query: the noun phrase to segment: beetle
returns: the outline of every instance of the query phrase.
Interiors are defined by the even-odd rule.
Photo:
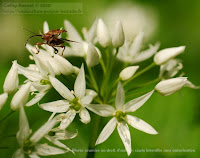
[[[63,55],[65,48],[64,44],[63,46],[62,44],[66,42],[74,42],[78,43],[78,42],[62,38],[59,38],[59,35],[68,31],[59,29],[50,30],[49,32],[42,34],[43,33],[37,34],[35,34],[35,33],[24,28],[22,29],[24,29],[34,34],[35,35],[30,36],[27,40],[25,44],[26,47],[26,45],[30,39],[34,37],[39,36],[43,39],[43,42],[37,42],[35,45],[35,47],[37,51],[36,55],[37,54],[39,53],[39,48],[38,50],[37,46],[42,46],[40,45],[46,44],[52,47],[56,53],[55,54],[59,53],[58,52],[58,49],[54,47],[59,47],[63,48],[62,54],[60,55]]]

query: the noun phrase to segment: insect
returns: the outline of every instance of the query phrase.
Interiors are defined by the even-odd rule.
[[[49,32],[42,34],[43,33],[38,34],[35,34],[35,33],[24,28],[22,29],[24,29],[34,34],[35,35],[30,36],[26,42],[25,45],[26,47],[26,45],[30,39],[34,37],[39,36],[43,39],[43,42],[37,42],[35,45],[35,47],[37,51],[36,55],[37,54],[38,54],[40,50],[36,47],[38,46],[38,47],[44,44],[46,44],[50,46],[54,49],[56,55],[58,53],[58,49],[54,47],[59,47],[63,48],[62,55],[63,55],[65,48],[64,44],[63,46],[62,44],[66,42],[74,42],[78,43],[78,42],[62,38],[58,37],[63,33],[68,31],[64,30],[58,29],[50,30]]]

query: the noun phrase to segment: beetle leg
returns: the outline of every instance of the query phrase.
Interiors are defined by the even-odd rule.
[[[39,48],[38,50],[39,46],[46,43],[43,42],[39,42],[35,44],[35,47],[37,51],[36,55],[37,54],[38,54],[40,50]],[[37,47],[38,45],[38,48]]]
[[[65,46],[61,45],[59,45],[55,47],[59,47],[63,48],[63,50],[61,55],[62,57],[65,49]]]
[[[54,50],[56,53],[55,54],[59,53],[58,52],[58,48],[57,50],[56,48],[52,46]]]

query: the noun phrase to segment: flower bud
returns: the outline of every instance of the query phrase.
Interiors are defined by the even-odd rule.
[[[11,109],[13,110],[17,110],[21,107],[19,106],[24,106],[26,103],[28,99],[30,90],[31,83],[29,82],[25,84],[20,87],[20,88],[13,97],[12,101],[11,102]]]
[[[17,90],[19,83],[18,74],[17,65],[17,61],[13,61],[13,64],[10,70],[7,75],[5,80],[4,83],[3,87],[4,91],[5,92],[9,94],[15,92]]]
[[[102,19],[100,19],[98,20],[97,29],[97,38],[99,42],[100,45],[105,48],[106,47],[109,45],[111,40],[110,37],[108,30]]]
[[[8,97],[8,93],[4,93],[0,95],[0,110],[1,110],[3,106],[6,102]]]
[[[170,60],[174,58],[180,54],[185,50],[185,46],[179,46],[181,47],[167,48],[162,50],[157,53],[154,57],[154,61],[156,65],[160,65],[164,64]]]
[[[72,64],[67,60],[63,57],[59,55],[55,54],[54,58],[56,59],[58,63],[57,64],[59,65],[59,69],[62,74],[64,75],[68,75],[72,73],[74,73],[74,68]]]
[[[98,64],[99,62],[99,57],[98,53],[96,49],[92,44],[88,44],[88,48],[87,52],[86,61],[88,67],[92,67]]]
[[[135,73],[139,67],[140,66],[130,66],[125,68],[120,72],[120,73],[119,77],[124,81],[130,79]]]
[[[120,21],[118,21],[115,26],[114,34],[113,34],[112,38],[112,42],[114,47],[117,48],[121,47],[124,43],[125,37],[124,38],[124,33],[122,25]]]
[[[162,95],[167,96],[172,94],[181,89],[187,82],[187,77],[176,77],[178,78],[173,78],[166,80],[164,80],[160,82],[156,85],[155,90],[156,90]]]

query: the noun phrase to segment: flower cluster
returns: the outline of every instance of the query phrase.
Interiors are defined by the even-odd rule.
[[[69,43],[64,52],[64,57],[60,55],[62,50],[58,49],[58,54],[54,54],[54,49],[46,44],[42,45],[43,49],[38,53],[35,47],[27,44],[26,48],[31,53],[30,58],[34,63],[26,67],[20,65],[14,60],[12,66],[6,77],[3,87],[4,93],[0,95],[0,110],[6,102],[8,97],[13,95],[10,106],[12,111],[19,111],[19,130],[16,136],[19,144],[19,148],[14,154],[13,158],[24,157],[26,154],[30,157],[35,157],[62,154],[69,151],[74,152],[60,141],[76,137],[77,132],[71,133],[66,130],[73,121],[77,114],[79,114],[80,121],[85,124],[90,123],[91,119],[90,112],[95,113],[94,117],[98,119],[102,117],[112,117],[102,130],[96,142],[91,142],[91,146],[97,145],[106,141],[116,128],[129,156],[131,153],[131,136],[128,125],[146,133],[154,135],[159,134],[153,127],[141,119],[134,116],[130,113],[134,112],[147,102],[153,93],[157,92],[164,96],[171,95],[184,87],[199,88],[191,83],[181,72],[183,65],[180,60],[174,58],[185,51],[185,46],[181,46],[172,48],[168,48],[158,51],[159,47],[159,43],[149,46],[149,48],[142,50],[144,32],[139,32],[135,39],[129,40],[125,37],[122,24],[118,20],[113,30],[113,34],[110,34],[107,27],[102,19],[97,19],[93,24],[89,30],[83,29],[83,38],[67,19],[64,23],[65,28],[68,32],[68,38],[79,43]],[[36,106],[51,113],[49,120],[34,133],[30,129],[27,117],[23,107]],[[133,80],[156,66],[161,68],[157,78],[153,80],[136,86]],[[64,98],[64,99],[40,104],[41,99],[53,88]],[[154,55],[152,64],[142,69],[140,63],[149,59]],[[145,87],[150,87],[148,92],[140,92],[141,96],[135,97],[135,90]],[[77,66],[69,60],[76,57],[82,58],[81,62]],[[46,139],[57,147],[39,143],[42,138]],[[18,75],[23,75],[26,79],[20,86]],[[74,86],[67,86],[59,78],[61,75],[66,81]],[[49,27],[46,21],[44,24],[44,33],[49,32]],[[133,99],[127,99],[124,92],[132,92],[128,94]],[[30,93],[32,97],[29,99]]]

